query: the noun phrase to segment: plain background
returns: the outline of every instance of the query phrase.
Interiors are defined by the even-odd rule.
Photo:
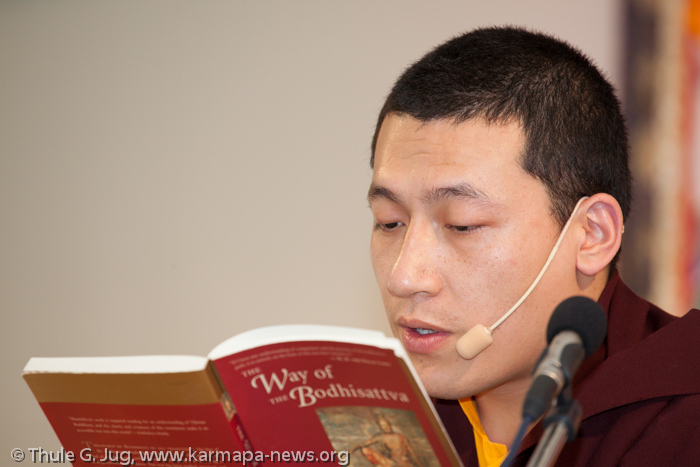
[[[518,24],[550,32],[575,44],[594,59],[617,86],[621,81],[621,8],[619,0],[363,1],[209,1],[158,0],[140,1],[0,0],[0,250],[1,374],[0,463],[9,466],[12,447],[58,449],[57,439],[20,374],[29,357],[155,354],[205,354],[219,342],[239,332],[260,326],[287,323],[338,324],[387,330],[368,255],[371,216],[365,198],[371,172],[368,166],[370,138],[383,99],[400,72],[432,47],[465,29],[496,24]]]

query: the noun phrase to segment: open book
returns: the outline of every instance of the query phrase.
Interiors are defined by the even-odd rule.
[[[76,465],[113,464],[119,465],[202,466],[298,464],[444,466],[461,464],[400,342],[379,332],[328,326],[285,325],[258,329],[232,337],[215,348],[208,357],[168,356],[69,358],[31,358],[23,375],[63,445],[62,458]]]

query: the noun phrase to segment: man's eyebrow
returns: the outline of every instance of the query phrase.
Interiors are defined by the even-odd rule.
[[[489,204],[498,204],[486,194],[469,183],[460,183],[455,185],[434,188],[420,198],[423,203],[428,204],[433,204],[448,199],[454,199],[471,200]],[[367,197],[370,204],[375,200],[381,198],[400,204],[399,197],[388,188],[378,185],[371,185]]]
[[[476,188],[472,185],[468,183],[459,183],[459,184],[443,187],[438,187],[431,190],[425,195],[421,197],[422,201],[428,204],[439,202],[449,198],[467,199],[492,204],[496,203],[487,195],[482,191]]]
[[[368,192],[367,198],[370,205],[375,199],[383,198],[391,201],[398,204],[399,203],[398,198],[395,193],[388,189],[388,188],[376,185],[371,185]]]

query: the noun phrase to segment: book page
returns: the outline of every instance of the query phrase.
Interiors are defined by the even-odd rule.
[[[389,338],[379,331],[338,326],[318,325],[305,325],[295,324],[293,325],[285,325],[271,326],[250,330],[231,337],[214,348],[208,356],[210,360],[217,360],[223,357],[247,350],[270,344],[289,342],[310,341],[315,341],[319,340],[363,344],[383,348],[390,348],[399,352],[403,350],[397,339]]]
[[[105,357],[85,357],[45,358],[35,357],[30,359],[24,369],[24,374],[45,373],[119,373],[125,374],[136,373],[157,373],[192,372],[202,370],[207,366],[208,358],[196,356],[173,356],[163,355],[161,356],[127,356]]]

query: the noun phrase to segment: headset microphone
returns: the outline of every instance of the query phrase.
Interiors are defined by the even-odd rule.
[[[531,285],[518,301],[496,322],[492,326],[487,327],[482,324],[478,324],[473,327],[457,341],[456,348],[459,355],[463,358],[468,360],[472,359],[488,347],[493,341],[492,332],[519,307],[535,288],[548,268],[554,257],[580,205],[588,197],[584,197],[579,200],[574,208],[572,213],[562,230],[544,265]]]

